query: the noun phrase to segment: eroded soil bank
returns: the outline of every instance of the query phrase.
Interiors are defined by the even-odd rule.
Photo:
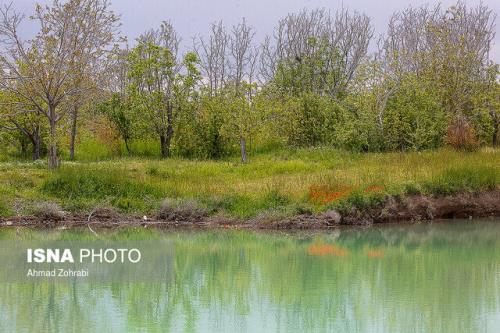
[[[424,221],[430,221],[436,219],[456,219],[500,217],[500,188],[475,194],[469,193],[460,193],[452,196],[442,197],[430,197],[418,195],[401,198],[389,198],[384,205],[364,210],[354,208],[347,212],[342,213],[332,210],[317,215],[305,214],[287,218],[280,218],[270,215],[264,215],[248,220],[240,220],[221,216],[179,215],[166,218],[131,215],[124,215],[109,209],[97,209],[88,214],[73,214],[58,218],[29,216],[21,216],[6,218],[0,218],[0,227],[20,227],[54,229],[81,228],[89,228],[89,230],[127,228],[133,227],[166,229],[173,228],[240,228],[263,229],[325,229],[338,227],[344,225],[370,225],[376,223],[396,223]]]

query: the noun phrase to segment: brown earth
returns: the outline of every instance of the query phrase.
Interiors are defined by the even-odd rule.
[[[288,218],[284,218],[269,216],[260,216],[250,220],[240,220],[219,216],[206,216],[188,215],[184,217],[179,215],[172,218],[162,219],[158,217],[146,217],[134,215],[124,215],[110,209],[96,209],[88,215],[79,214],[50,217],[25,216],[6,218],[0,218],[0,227],[24,227],[50,229],[89,228],[91,231],[105,229],[128,228],[132,227],[166,229],[179,228],[239,228],[262,229],[324,229],[333,228],[343,225],[370,225],[376,223],[397,223],[423,221],[438,219],[496,218],[500,217],[500,189],[477,193],[460,193],[452,196],[440,197],[430,197],[418,195],[401,198],[389,198],[383,206],[361,211],[354,208],[349,212],[342,214],[335,211],[330,211],[316,215],[300,215]]]

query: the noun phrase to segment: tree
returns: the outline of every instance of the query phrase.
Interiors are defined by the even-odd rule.
[[[482,85],[487,83],[486,77],[490,64],[489,55],[494,34],[494,27],[495,15],[489,8],[481,4],[471,8],[467,7],[464,1],[458,1],[455,5],[443,11],[441,6],[412,8],[394,14],[390,20],[387,36],[383,41],[379,59],[386,73],[397,83],[392,86],[397,86],[401,78],[410,73],[424,80],[429,80],[434,84],[435,93],[439,95],[443,107],[451,119],[458,117],[467,121],[472,121],[476,118],[473,100],[480,90]]]
[[[195,42],[194,49],[200,62],[203,76],[207,82],[206,86],[209,96],[215,96],[225,87],[229,72],[229,64],[227,59],[230,40],[229,35],[221,20],[220,22],[211,24],[210,35],[207,41],[203,37],[198,37],[197,42]]]
[[[23,109],[23,104],[13,95],[8,93],[0,94],[0,128],[9,131],[18,132],[20,136],[22,154],[24,153],[25,147],[24,142],[29,142],[32,146],[32,160],[37,160],[41,158],[42,148],[43,143],[42,141],[45,130],[43,124],[43,120],[40,113],[36,110],[29,112],[25,109]]]
[[[164,22],[158,30],[152,30],[141,36],[138,40],[138,45],[131,50],[129,57],[129,77],[131,81],[129,87],[133,105],[144,115],[147,125],[159,136],[162,158],[170,157],[175,124],[178,114],[182,112],[183,100],[187,99],[198,79],[199,74],[195,65],[197,61],[196,55],[188,52],[181,64],[177,59],[179,39],[170,22]],[[185,73],[181,73],[181,69],[185,69]]]
[[[57,149],[57,133],[59,121],[67,114],[67,109],[60,106],[81,92],[81,88],[76,82],[75,76],[86,73],[88,68],[94,65],[106,52],[109,45],[113,42],[117,27],[118,17],[111,11],[107,0],[71,0],[65,3],[54,0],[51,6],[44,7],[37,5],[32,19],[38,22],[40,29],[34,38],[24,42],[19,33],[19,27],[25,17],[13,11],[9,4],[0,10],[0,40],[2,47],[0,61],[1,73],[0,84],[3,89],[13,94],[26,105],[32,105],[27,112],[38,112],[45,117],[48,123],[49,131],[48,164],[49,168],[56,168],[59,164]]]
[[[500,83],[498,79],[500,73],[498,64],[492,65],[488,68],[486,77],[485,77],[472,100],[473,102],[473,109],[477,110],[474,113],[475,116],[473,120],[479,130],[479,135],[481,140],[495,147],[498,145],[498,140],[500,129]]]
[[[75,151],[78,123],[82,109],[85,110],[85,106],[91,107],[87,103],[91,100],[96,100],[97,90],[94,82],[95,77],[90,74],[88,76],[82,73],[75,76],[75,81],[71,83],[78,88],[79,92],[67,100],[68,101],[60,106],[67,109],[70,116],[70,140],[69,153],[71,161],[75,159]]]
[[[310,10],[304,10],[297,14],[290,14],[279,21],[272,37],[267,37],[262,47],[261,64],[261,77],[266,81],[279,80],[278,84],[285,88],[285,92],[295,94],[302,92],[310,92],[322,95],[325,94],[333,98],[338,98],[344,95],[356,73],[357,68],[362,62],[367,54],[368,46],[373,34],[373,30],[368,17],[357,12],[351,13],[344,8],[333,15],[325,9]]]
[[[252,105],[252,100],[257,92],[256,80],[259,54],[258,48],[254,44],[255,30],[248,25],[244,18],[240,23],[232,27],[229,33],[221,22],[211,24],[211,33],[207,40],[200,37],[195,49],[201,61],[201,67],[203,71],[203,75],[207,78],[205,90],[210,98],[222,96],[226,100],[222,104],[227,107],[226,113],[226,130],[230,136],[235,136],[239,142],[242,163],[247,163],[247,138],[255,123],[254,118],[256,112]]]
[[[98,107],[99,111],[107,117],[115,126],[121,137],[124,142],[126,149],[129,154],[131,153],[130,146],[130,141],[133,137],[134,119],[134,115],[133,111],[130,106],[124,98],[124,97],[117,93],[114,93],[109,100],[101,103]]]
[[[230,62],[231,74],[232,90],[234,90],[234,99],[230,113],[232,117],[232,123],[239,138],[240,145],[241,159],[243,163],[247,163],[247,137],[254,127],[256,111],[253,106],[253,98],[257,92],[257,86],[254,81],[257,73],[258,49],[253,43],[255,32],[253,28],[247,25],[246,21],[244,18],[241,23],[233,26],[229,39]]]

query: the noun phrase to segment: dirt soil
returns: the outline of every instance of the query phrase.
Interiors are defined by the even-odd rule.
[[[401,223],[447,219],[500,218],[500,188],[475,194],[469,193],[460,193],[452,196],[440,197],[430,197],[418,195],[401,198],[389,198],[384,205],[362,211],[355,208],[342,214],[336,211],[330,211],[315,215],[300,215],[288,218],[268,217],[259,217],[248,220],[233,219],[221,216],[178,216],[174,219],[162,219],[158,217],[148,217],[133,215],[123,215],[111,209],[97,209],[88,214],[76,214],[53,217],[19,216],[7,218],[0,218],[0,227],[24,227],[44,229],[54,229],[87,228],[92,231],[104,229],[133,228],[178,229],[242,228],[255,229],[325,229],[334,228],[344,225],[370,225],[378,223]]]

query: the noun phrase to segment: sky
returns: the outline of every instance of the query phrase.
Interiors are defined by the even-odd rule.
[[[207,34],[210,23],[221,20],[229,26],[238,22],[244,17],[250,25],[256,29],[257,39],[262,40],[266,34],[270,34],[277,21],[288,13],[297,12],[304,8],[325,8],[334,11],[343,6],[351,10],[355,10],[371,17],[376,36],[385,32],[389,18],[393,12],[412,6],[416,7],[425,4],[433,5],[438,2],[415,0],[411,1],[403,0],[352,0],[348,1],[326,0],[254,0],[248,1],[238,0],[111,0],[112,7],[116,13],[120,14],[122,19],[122,33],[132,40],[146,30],[158,27],[163,20],[170,20],[182,38],[183,48],[191,47],[193,37]],[[496,35],[491,57],[495,62],[500,63],[500,18],[497,18]],[[14,7],[18,10],[27,14],[32,13],[35,2],[26,0],[14,0]],[[500,16],[500,0],[483,0],[482,3],[486,5]],[[445,7],[453,4],[457,1],[440,1]],[[470,6],[480,3],[478,0],[470,0],[466,2]],[[0,0],[2,4],[10,2],[10,0]],[[51,1],[40,0],[39,3],[47,3]],[[27,32],[31,29],[27,23]]]

